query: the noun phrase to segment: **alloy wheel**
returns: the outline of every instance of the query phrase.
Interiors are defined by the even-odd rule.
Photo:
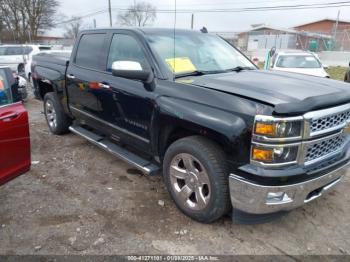
[[[175,156],[171,162],[170,169],[170,177],[171,185],[177,199],[183,205],[188,208],[196,211],[205,209],[209,202],[211,195],[210,180],[207,172],[202,163],[192,155],[186,153],[182,153]]]
[[[56,112],[53,105],[52,101],[48,100],[47,102],[46,100],[45,107],[46,117],[49,125],[51,129],[55,129],[57,126],[57,117]]]

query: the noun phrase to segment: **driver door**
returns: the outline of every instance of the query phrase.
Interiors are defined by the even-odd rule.
[[[14,91],[18,89],[13,86],[16,85],[10,70],[4,69],[0,69],[0,185],[29,170],[31,162],[30,157],[30,142],[29,133],[28,114],[21,102],[17,102],[13,99],[15,96]]]

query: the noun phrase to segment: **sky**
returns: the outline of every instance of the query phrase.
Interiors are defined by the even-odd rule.
[[[284,28],[287,28],[324,18],[331,18],[336,19],[339,9],[340,11],[340,20],[350,20],[350,6],[345,7],[335,7],[322,9],[302,10],[255,11],[245,12],[219,13],[194,13],[194,29],[199,29],[205,26],[209,31],[216,32],[239,32],[250,29],[252,24],[258,24],[263,23],[267,25]],[[177,0],[177,10],[202,10],[225,9],[276,6],[344,2],[344,0],[239,0]],[[106,11],[108,7],[108,0],[59,0],[60,6],[57,11],[58,16],[64,21],[68,20],[72,16],[82,16],[99,11]],[[124,9],[136,2],[145,1],[150,3],[157,7],[158,10],[174,10],[174,6],[175,0],[111,0],[112,8],[113,25],[118,27],[117,20],[118,12],[124,12],[117,9]],[[93,20],[96,19],[97,27],[109,27],[109,19],[108,12],[88,17],[83,19],[84,27],[93,27]],[[162,13],[158,12],[156,21],[151,25],[154,27],[174,27],[174,13]],[[176,19],[176,28],[190,28],[191,22],[191,13],[178,13]],[[62,36],[64,32],[64,26],[60,25],[44,34],[54,36]]]

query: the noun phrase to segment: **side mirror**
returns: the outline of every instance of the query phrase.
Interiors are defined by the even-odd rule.
[[[324,70],[325,69],[328,69],[330,67],[327,65],[323,65]]]
[[[134,80],[139,80],[148,84],[152,82],[154,77],[152,72],[147,70],[143,70],[141,65],[139,62],[131,61],[114,61],[112,65],[112,74],[115,76],[129,79]]]

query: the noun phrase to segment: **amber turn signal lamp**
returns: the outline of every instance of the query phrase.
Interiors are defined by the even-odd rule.
[[[257,122],[255,126],[255,132],[256,134],[267,135],[271,135],[271,136],[275,135],[275,125],[273,124],[265,123],[261,123]]]
[[[252,159],[258,161],[268,162],[272,162],[273,160],[273,149],[267,149],[257,148],[253,148],[252,155]]]

